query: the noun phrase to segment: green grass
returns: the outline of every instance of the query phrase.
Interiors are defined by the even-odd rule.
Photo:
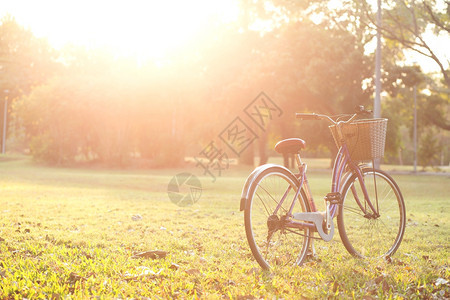
[[[200,177],[204,189],[201,199],[191,207],[183,208],[170,203],[167,193],[167,185],[173,175],[186,170],[100,170],[53,168],[35,165],[26,159],[4,160],[0,164],[0,299],[45,298],[90,298],[98,296],[102,298],[203,298],[207,299],[314,298],[444,298],[450,296],[450,281],[449,250],[449,210],[450,178],[443,176],[394,175],[403,192],[407,207],[407,226],[404,241],[391,261],[366,261],[353,258],[347,253],[337,234],[330,243],[315,242],[318,257],[308,262],[303,267],[263,272],[253,259],[246,241],[243,223],[243,214],[239,210],[239,199],[242,186],[250,170],[243,168],[228,170],[214,183],[209,177],[202,177],[199,169],[188,170]],[[330,182],[329,173],[311,171],[310,180],[317,203],[328,192]],[[163,250],[168,254],[161,258],[133,258],[134,254],[149,250]],[[143,218],[134,221],[136,214]]]

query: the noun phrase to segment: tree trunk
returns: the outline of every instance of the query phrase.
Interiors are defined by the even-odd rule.
[[[332,148],[331,146],[330,153],[330,159],[331,157],[330,164],[330,165],[331,170],[334,166],[336,156],[338,152],[338,151],[337,147],[333,146]]]
[[[254,164],[254,143],[251,143],[239,156],[239,160],[241,164],[253,166]]]
[[[258,142],[259,160],[259,165],[261,165],[266,164],[268,160],[267,147],[267,131],[266,131],[259,137]]]

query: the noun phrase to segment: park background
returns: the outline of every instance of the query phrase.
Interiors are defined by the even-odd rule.
[[[283,115],[277,113],[261,132],[253,121],[247,124],[259,138],[238,156],[240,163],[253,164],[253,156],[259,156],[264,163],[276,142],[282,138],[300,136],[308,142],[308,154],[318,157],[329,157],[336,151],[326,124],[295,122],[294,113],[307,111],[327,114],[352,113],[356,105],[373,106],[375,63],[375,3],[360,1],[237,1],[215,6],[201,2],[179,7],[165,4],[150,4],[143,8],[137,1],[125,6],[120,2],[92,7],[105,10],[97,14],[81,3],[69,5],[64,11],[47,12],[47,19],[33,26],[62,27],[48,37],[35,37],[32,25],[21,25],[12,14],[3,15],[1,25],[1,62],[0,77],[1,119],[6,139],[4,150],[12,152],[28,151],[36,160],[56,165],[72,165],[89,163],[123,167],[137,164],[149,167],[164,167],[180,165],[186,157],[195,157],[229,125],[262,91],[278,106]],[[417,142],[418,164],[424,166],[449,166],[449,131],[448,18],[448,3],[441,1],[424,1],[413,3],[393,1],[383,3],[382,50],[382,117],[389,118],[385,163],[412,165],[414,160],[413,122],[415,97],[417,110]],[[84,42],[75,40],[77,29],[87,37]],[[73,23],[63,22],[57,12],[69,19],[71,9]],[[46,7],[34,4],[31,8],[42,12]],[[149,21],[158,14],[165,15],[156,19],[157,25]],[[58,45],[66,39],[73,44]],[[234,153],[228,149],[230,159]]]
[[[382,44],[382,116],[389,118],[385,157],[381,166],[393,173],[403,192],[407,209],[407,230],[399,251],[391,261],[364,261],[351,259],[336,236],[329,244],[317,242],[318,257],[301,268],[265,273],[256,266],[246,242],[239,202],[241,187],[253,166],[266,162],[284,163],[272,148],[279,139],[296,136],[306,139],[305,161],[312,167],[310,179],[317,203],[330,189],[329,167],[336,148],[326,123],[295,121],[294,112],[315,112],[327,114],[352,113],[356,105],[373,106],[375,65],[376,1],[198,1],[108,2],[11,1],[0,4],[0,97],[2,134],[0,220],[0,298],[124,298],[129,297],[253,299],[278,297],[291,298],[448,298],[450,294],[448,255],[449,133],[449,2],[435,0],[410,1],[383,1]],[[179,207],[170,202],[167,192],[169,180],[183,171],[198,175],[203,187],[201,198],[191,207]],[[416,98],[418,175],[412,173],[414,160],[414,100]],[[236,145],[225,138],[242,123],[247,130]],[[255,104],[262,104],[264,118],[262,125],[251,112]],[[157,249],[165,253],[162,257],[140,257],[136,254]]]

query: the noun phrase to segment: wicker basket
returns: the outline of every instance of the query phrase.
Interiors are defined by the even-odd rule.
[[[354,121],[350,123],[342,125],[341,130],[343,137],[342,137],[346,142],[352,160],[357,161],[365,161],[383,157],[384,155],[385,144],[387,124],[387,119],[380,118],[382,119],[367,119]],[[329,126],[338,149],[341,147],[341,139],[339,136],[335,125]]]

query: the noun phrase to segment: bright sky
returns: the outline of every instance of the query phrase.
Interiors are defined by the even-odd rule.
[[[38,37],[45,37],[57,49],[69,43],[91,47],[108,47],[122,55],[133,55],[143,58],[162,58],[166,52],[183,44],[199,32],[208,28],[211,20],[218,22],[228,22],[236,20],[238,16],[238,9],[235,1],[211,0],[145,0],[20,0],[2,0],[0,6],[0,18],[8,13],[15,17],[17,22],[30,30]]]

